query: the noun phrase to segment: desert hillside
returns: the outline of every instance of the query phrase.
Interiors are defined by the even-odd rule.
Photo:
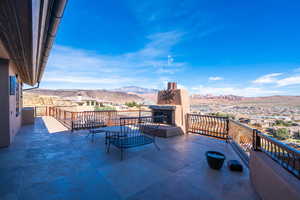
[[[37,90],[32,90],[24,92],[23,97],[23,101],[25,106],[40,105],[67,105],[72,103],[64,100],[74,97],[81,96],[84,98],[89,98],[100,99],[104,101],[108,101],[116,103],[122,103],[134,101],[141,103],[145,100],[143,98],[138,96],[139,95],[125,93],[125,92],[110,91],[106,90],[60,90],[40,89],[35,89]]]

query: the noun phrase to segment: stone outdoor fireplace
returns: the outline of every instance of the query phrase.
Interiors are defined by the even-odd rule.
[[[157,99],[157,105],[150,106],[153,116],[164,116],[164,119],[159,122],[165,125],[161,127],[161,135],[159,136],[167,137],[182,134],[185,132],[186,115],[189,111],[190,107],[188,94],[186,90],[177,88],[177,84],[174,82],[169,82],[166,90],[159,91]]]

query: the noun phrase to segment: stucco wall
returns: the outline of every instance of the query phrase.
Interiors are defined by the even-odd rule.
[[[15,136],[19,130],[21,126],[22,121],[21,118],[21,110],[20,110],[19,110],[19,114],[17,117],[16,112],[16,97],[17,93],[16,91],[16,95],[9,95],[9,107],[10,125],[10,142],[12,142]],[[9,76],[14,76],[17,74],[15,70],[15,68],[12,62],[10,62],[9,67]],[[20,80],[18,80],[19,88],[19,109],[22,107],[21,103],[22,101],[21,96],[21,87]]]
[[[190,111],[190,105],[189,96],[187,90],[183,89],[175,89],[173,90],[174,98],[170,103],[166,100],[163,98],[164,91],[159,91],[157,99],[157,104],[160,105],[165,105],[176,106],[175,112],[173,117],[174,119],[173,120],[176,125],[177,126],[181,128],[184,133],[187,133],[186,126],[187,121],[186,116]]]
[[[263,200],[284,200],[282,199],[291,200],[300,200],[300,187],[299,180],[278,164],[275,162],[265,154],[261,152],[252,151],[250,154],[250,162],[249,166],[250,170],[250,176],[253,187]]]
[[[6,59],[1,59],[0,57],[0,89],[1,93],[0,98],[0,121],[1,119],[0,128],[0,147],[5,147],[9,145],[13,140],[14,136],[16,135],[19,130],[21,126],[21,112],[18,117],[17,115],[16,117],[16,95],[9,95],[9,76],[12,75],[16,75],[16,72],[13,63]],[[21,98],[21,94],[20,96],[20,102],[21,102],[22,102]],[[23,105],[20,103],[20,107]],[[21,87],[18,88],[21,90]]]
[[[248,155],[250,152],[250,150],[252,147],[253,140],[252,142],[253,134],[253,129],[245,125],[233,120],[230,120],[229,123],[229,136],[245,151]]]
[[[242,137],[247,137],[252,138],[253,134],[253,132],[252,128],[248,127],[247,126],[235,121],[231,120],[229,122],[229,136],[231,136],[235,141],[240,142],[242,139]]]

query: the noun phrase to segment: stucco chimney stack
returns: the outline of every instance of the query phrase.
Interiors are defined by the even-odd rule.
[[[173,82],[173,89],[176,90],[177,88],[177,83],[175,82]]]
[[[171,90],[172,84],[173,83],[169,82],[168,83],[167,89],[170,90]]]
[[[177,88],[177,83],[175,82],[168,82],[168,88],[166,89],[171,90],[176,90]]]

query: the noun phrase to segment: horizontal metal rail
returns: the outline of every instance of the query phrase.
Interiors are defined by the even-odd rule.
[[[115,111],[117,110],[91,111],[75,112],[67,110],[62,107],[47,107],[43,113],[43,115],[50,116],[54,117],[56,119],[69,129],[74,130],[88,129],[92,127],[111,126],[120,125],[120,118],[125,117],[136,117],[151,116],[151,111],[143,110],[129,110]]]

